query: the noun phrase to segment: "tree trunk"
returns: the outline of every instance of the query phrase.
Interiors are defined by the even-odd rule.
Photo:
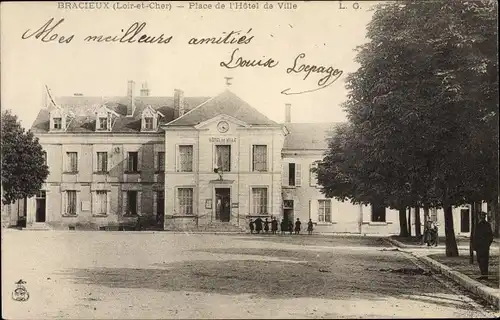
[[[408,216],[407,220],[408,226],[408,236],[411,237],[412,235],[411,228],[412,230],[411,225],[411,207],[409,207],[408,210]]]
[[[420,237],[422,235],[421,233],[421,229],[420,212],[420,207],[416,206],[418,207],[415,207],[415,233],[416,237]]]
[[[430,214],[429,210],[430,210],[428,206],[426,204],[424,207],[424,226],[429,219]]]
[[[470,232],[469,251],[469,262],[470,264],[474,264],[474,256],[473,241],[475,232],[476,218],[475,220],[476,214],[476,207],[474,203],[473,203],[469,206],[471,207],[470,224]]]
[[[400,231],[400,236],[403,237],[408,237],[408,233],[406,217],[406,210],[405,208],[401,208],[400,210],[399,208],[399,213]]]
[[[459,256],[459,254],[454,231],[452,205],[445,205],[443,209],[444,209],[445,230],[446,244],[446,256],[451,257]]]

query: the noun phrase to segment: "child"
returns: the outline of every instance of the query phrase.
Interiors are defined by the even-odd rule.
[[[254,223],[252,219],[250,219],[249,227],[250,229],[251,234],[253,234],[254,228]]]
[[[265,233],[268,233],[269,231],[269,223],[267,218],[265,218],[264,225],[264,229]]]
[[[292,235],[294,226],[293,223],[293,222],[291,219],[289,222],[288,228],[289,226],[289,234]]]
[[[308,227],[307,230],[309,235],[311,235],[313,230],[313,223],[311,219],[310,219],[308,223]]]

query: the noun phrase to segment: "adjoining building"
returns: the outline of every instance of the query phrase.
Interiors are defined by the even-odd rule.
[[[285,105],[286,123],[278,123],[266,117],[228,89],[214,97],[188,97],[179,89],[170,97],[151,96],[147,84],[143,84],[137,97],[134,81],[128,81],[127,96],[115,97],[91,97],[78,94],[67,97],[56,97],[41,109],[31,128],[43,147],[50,173],[40,192],[34,197],[9,207],[11,225],[24,218],[28,228],[72,229],[108,229],[132,227],[140,223],[143,228],[155,228],[167,230],[201,230],[208,228],[219,230],[246,230],[249,220],[257,217],[282,219],[294,221],[299,218],[305,226],[310,218],[315,224],[315,231],[366,234],[395,234],[399,233],[398,212],[390,209],[357,205],[326,198],[321,193],[311,169],[322,159],[336,123],[291,123],[291,105]],[[469,234],[470,215],[467,207],[453,209],[457,234]],[[443,227],[442,215],[434,211],[432,215]]]

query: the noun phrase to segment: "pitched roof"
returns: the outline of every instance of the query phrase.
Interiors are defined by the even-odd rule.
[[[206,101],[197,107],[186,113],[182,116],[167,124],[169,126],[193,126],[210,119],[218,115],[223,114],[230,116],[247,123],[251,125],[278,125],[277,123],[271,120],[230,91],[226,89],[224,92]]]
[[[64,110],[73,112],[76,116],[69,126],[66,132],[95,132],[95,118],[94,111],[96,105],[104,105],[120,115],[113,126],[112,132],[128,133],[139,132],[141,128],[141,115],[143,110],[149,105],[156,110],[165,116],[159,120],[161,124],[168,123],[174,119],[174,98],[165,96],[154,96],[136,97],[135,102],[136,108],[132,117],[126,117],[128,100],[126,96],[106,97],[78,96],[64,96],[55,98],[56,103]],[[49,131],[49,113],[52,108],[43,108],[39,112],[31,128],[33,132],[43,133]],[[209,97],[185,97],[185,110],[190,110],[201,104],[209,99]]]
[[[334,128],[342,123],[287,123],[285,125],[289,132],[289,133],[285,138],[283,149],[300,150],[324,150],[328,148],[328,140],[333,134]]]

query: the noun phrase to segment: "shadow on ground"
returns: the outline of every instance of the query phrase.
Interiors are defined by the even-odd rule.
[[[329,246],[333,247],[338,246],[346,246],[363,247],[367,246],[374,247],[388,247],[392,246],[385,242],[383,238],[371,237],[367,237],[341,236],[337,235],[333,236],[315,235],[289,235],[255,234],[251,235],[235,237],[240,240],[253,241],[267,241],[275,243],[283,243],[295,245],[318,246]]]
[[[226,249],[210,249],[197,251],[212,254],[213,260],[192,260],[181,262],[158,264],[152,265],[153,269],[105,268],[73,269],[66,270],[63,274],[77,284],[97,285],[113,288],[140,289],[148,289],[160,291],[181,291],[211,293],[227,295],[251,294],[250,299],[260,298],[273,299],[296,298],[318,298],[340,300],[354,300],[365,299],[381,301],[389,297],[409,299],[415,301],[423,301],[447,307],[466,309],[470,308],[462,303],[458,298],[450,300],[450,296],[440,297],[449,293],[447,289],[438,284],[426,273],[387,272],[390,270],[399,270],[407,268],[416,268],[407,259],[395,252],[356,253],[339,255],[330,251],[282,250],[270,250],[254,248],[230,248]],[[283,258],[288,260],[275,260]]]

